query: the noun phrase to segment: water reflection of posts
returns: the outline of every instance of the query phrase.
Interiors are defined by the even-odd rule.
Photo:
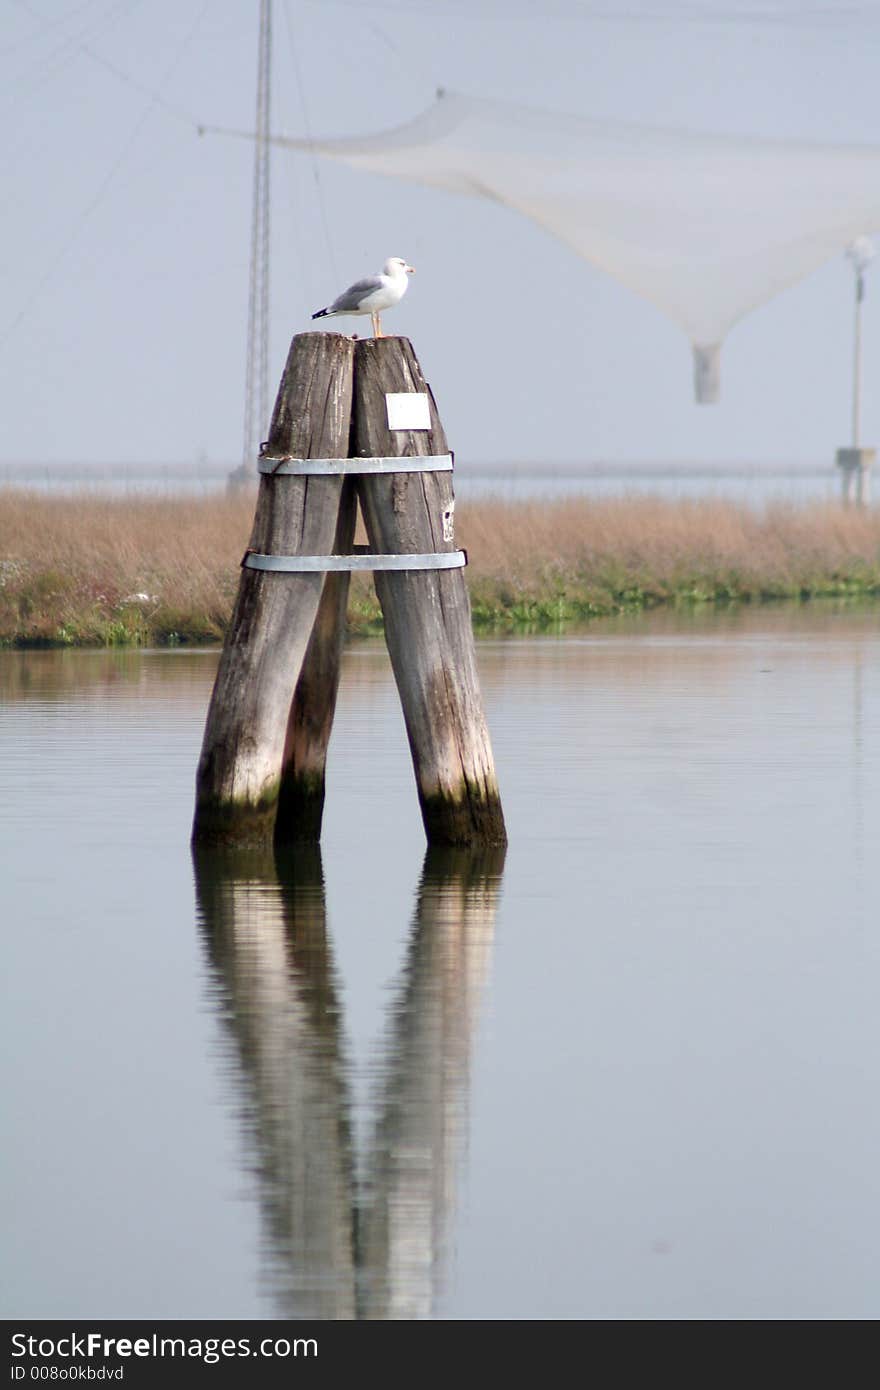
[[[392,1006],[375,1096],[378,1113],[361,1185],[355,1182],[338,999],[327,932],[320,851],[303,847],[285,858],[266,850],[195,850],[194,857],[200,920],[214,969],[216,1003],[237,1044],[243,1087],[236,1106],[255,1157],[274,1290],[283,1316],[301,1319],[403,1319],[428,1317],[433,1311],[454,1200],[456,1168],[465,1140],[471,1043],[492,943],[505,850],[428,850],[425,861],[401,984]]]
[[[272,1284],[285,1317],[346,1320],[355,1316],[352,1152],[335,980],[328,940],[320,850],[311,845],[286,858],[266,850],[195,850],[194,859],[200,920],[215,973],[217,1006],[236,1041],[244,1082],[244,1097],[239,1107],[248,1141],[255,1150],[261,1208],[265,1223]]]
[[[434,1307],[454,1202],[456,1169],[466,1136],[471,1045],[492,944],[505,850],[436,850],[426,855],[408,954],[397,998],[392,1005],[386,1049],[381,1065],[377,1095],[378,1113],[366,1170],[359,1222],[359,1314],[364,1318],[397,1320],[429,1317]]]

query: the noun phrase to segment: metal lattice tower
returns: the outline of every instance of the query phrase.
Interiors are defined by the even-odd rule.
[[[249,284],[249,294],[242,474],[253,477],[263,431],[268,427],[269,396],[268,391],[270,230],[270,147],[271,23],[271,0],[260,0],[255,143]]]

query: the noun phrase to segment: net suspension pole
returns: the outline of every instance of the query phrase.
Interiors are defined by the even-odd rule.
[[[852,420],[852,440],[853,448],[860,448],[861,418],[862,352],[862,308],[865,292],[865,277],[863,268],[856,268],[856,275],[854,326],[854,366]]]

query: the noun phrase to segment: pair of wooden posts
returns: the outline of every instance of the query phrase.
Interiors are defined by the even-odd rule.
[[[193,842],[202,845],[319,840],[323,813],[326,758],[338,687],[351,570],[373,569],[391,661],[402,703],[426,834],[430,845],[505,844],[506,832],[478,681],[462,552],[456,549],[453,534],[452,462],[436,407],[409,341],[398,337],[356,341],[338,334],[306,333],[293,338],[262,456],[254,527],[208,713],[198,772]],[[353,542],[359,501],[369,541],[368,553],[357,553]],[[427,412],[420,428],[396,428],[395,409],[410,423],[408,404]]]

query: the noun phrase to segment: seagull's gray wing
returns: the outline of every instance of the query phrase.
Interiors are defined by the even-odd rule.
[[[370,294],[382,288],[383,284],[382,278],[378,276],[371,276],[359,280],[338,296],[331,306],[331,311],[351,311],[357,309],[365,298]]]

